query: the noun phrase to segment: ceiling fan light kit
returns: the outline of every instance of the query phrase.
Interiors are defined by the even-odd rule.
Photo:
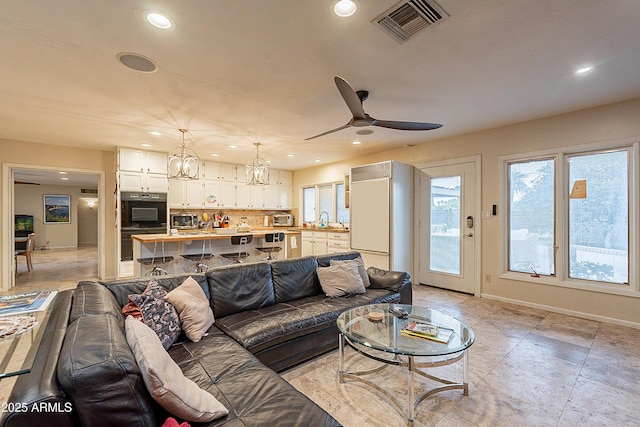
[[[342,126],[305,139],[310,140],[351,127],[359,127],[374,126],[392,129],[418,131],[438,129],[443,124],[382,120],[376,119],[368,115],[363,108],[363,102],[369,97],[369,92],[365,90],[361,90],[355,91],[346,80],[339,76],[335,76],[334,81],[340,93],[352,114],[351,120],[346,124]]]
[[[199,180],[199,166],[200,160],[196,152],[192,149],[186,147],[185,140],[185,134],[189,131],[186,129],[178,129],[182,134],[182,142],[181,146],[176,148],[169,153],[167,159],[167,169],[168,179],[179,180]]]
[[[251,162],[246,165],[246,179],[247,185],[269,185],[269,176],[270,168],[268,163],[264,159],[260,158],[259,153],[259,149],[260,143],[253,143],[256,147],[256,156]]]

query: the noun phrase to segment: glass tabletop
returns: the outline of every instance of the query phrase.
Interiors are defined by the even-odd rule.
[[[0,324],[2,332],[0,338],[0,379],[30,372],[47,323],[51,314],[51,308],[58,292],[54,291],[32,291],[20,293],[13,293],[0,295]]]
[[[354,308],[344,312],[337,318],[337,326],[340,332],[351,342],[385,352],[411,356],[440,356],[457,353],[465,350],[473,344],[475,338],[472,329],[457,319],[434,309],[402,304],[374,304]],[[440,342],[425,338],[409,335],[403,330],[412,322],[438,326],[439,338],[450,334],[447,342]],[[388,311],[397,307],[404,309],[408,314],[408,318],[399,318]],[[382,319],[377,320],[376,315]]]

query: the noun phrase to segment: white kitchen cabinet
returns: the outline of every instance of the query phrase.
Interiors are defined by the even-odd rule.
[[[289,186],[269,185],[265,187],[265,208],[270,209],[291,209],[292,192],[292,188]]]
[[[270,177],[270,184],[280,185],[285,186],[292,186],[292,172],[288,171],[276,170],[272,170],[273,174]]]
[[[122,191],[167,192],[168,188],[167,171],[166,172],[167,159],[166,154],[157,152],[119,148],[119,162],[118,166],[120,189]]]
[[[302,256],[315,255],[323,255],[328,253],[327,246],[327,233],[318,231],[301,231],[302,249]]]
[[[206,179],[208,180],[204,180],[204,208],[236,208],[236,184],[232,182],[213,180]]]
[[[236,182],[236,171],[237,165],[233,164],[215,162],[209,161],[205,161],[203,166],[204,178],[208,180],[214,180]]]
[[[346,252],[350,251],[349,237],[349,233],[345,232],[327,232],[327,249],[328,253],[342,252]]]
[[[175,180],[169,180],[169,186],[168,201],[170,208],[179,208],[183,209],[192,208],[196,209],[205,207],[204,190],[204,180],[185,181]]]
[[[246,185],[248,184],[237,182],[237,192],[236,207],[240,209],[265,209],[265,186],[257,185]]]

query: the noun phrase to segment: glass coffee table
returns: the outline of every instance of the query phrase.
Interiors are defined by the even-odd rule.
[[[416,406],[428,397],[445,390],[462,389],[464,395],[468,395],[468,364],[467,351],[474,341],[474,334],[471,328],[453,317],[433,309],[401,304],[375,304],[353,308],[344,312],[337,318],[337,326],[339,330],[339,382],[344,383],[345,378],[362,382],[373,388],[385,396],[407,416],[409,425],[413,424]],[[407,368],[408,376],[406,408],[398,397],[365,377],[375,374],[390,366],[398,366]],[[345,343],[359,354],[384,364],[373,369],[355,372],[345,372],[344,367]],[[438,326],[441,335],[450,335],[448,342],[444,343],[420,337],[410,336],[401,331],[411,322],[425,323]],[[431,368],[453,364],[462,360],[462,382],[445,379],[424,372],[420,368]],[[414,377],[417,374],[444,385],[427,390],[414,398]],[[408,315],[405,319],[389,312],[395,308],[402,308]]]

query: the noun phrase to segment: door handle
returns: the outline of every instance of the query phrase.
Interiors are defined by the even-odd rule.
[[[473,237],[473,233],[469,232],[471,233],[465,234],[464,233],[464,237]]]

